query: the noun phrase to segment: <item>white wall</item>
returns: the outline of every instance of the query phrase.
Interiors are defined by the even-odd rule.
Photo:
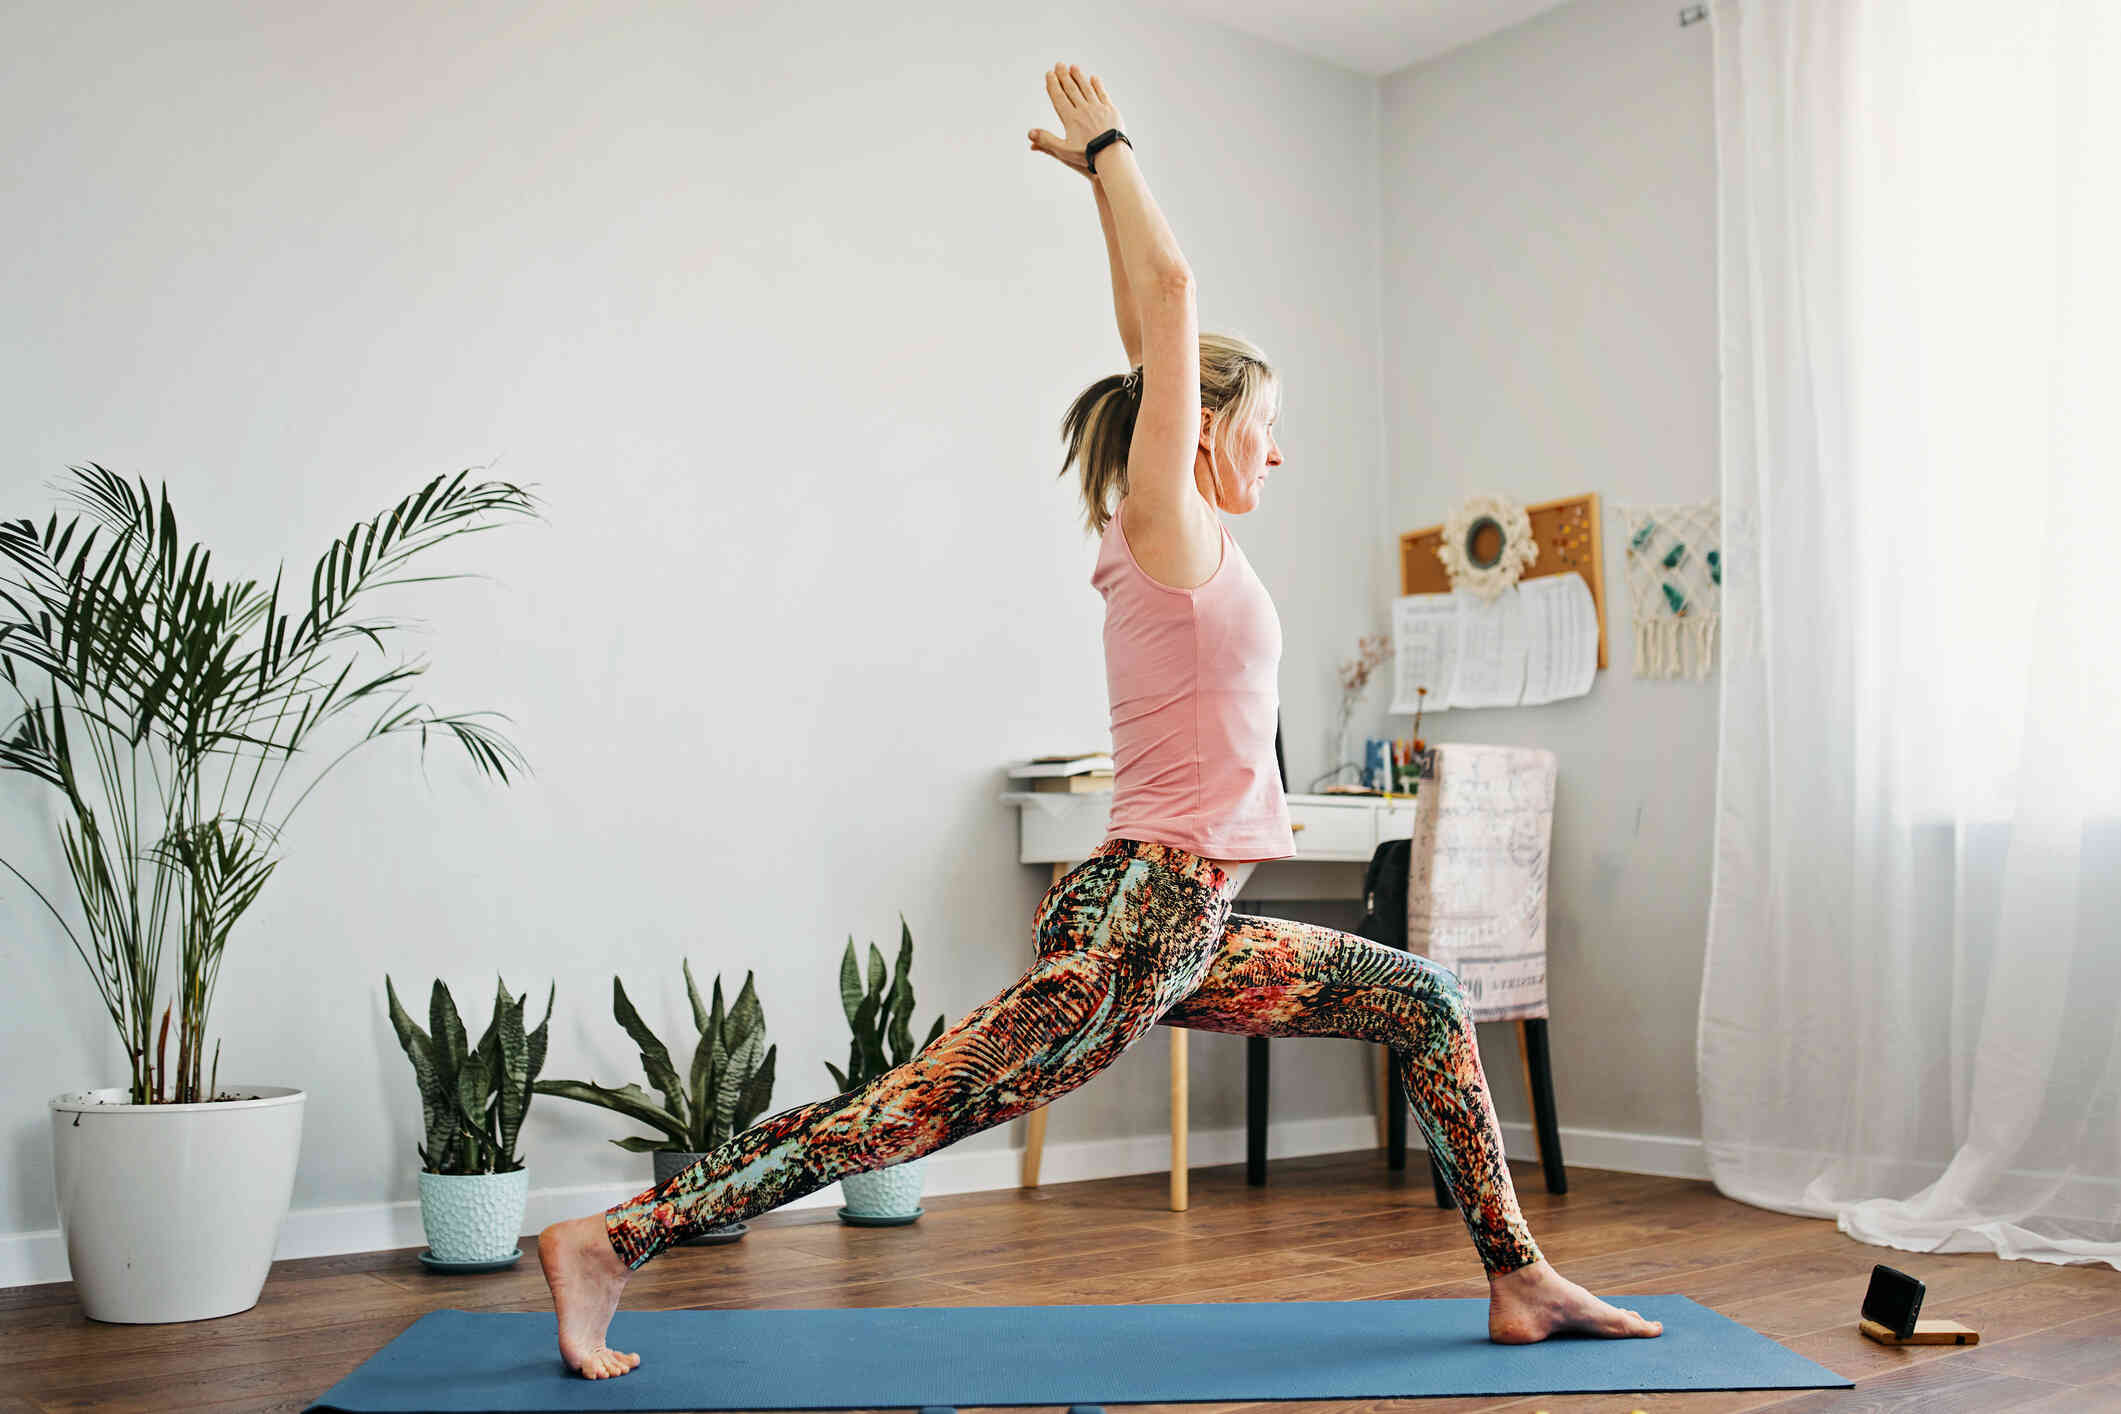
[[[1635,679],[1622,547],[1613,503],[1694,502],[1717,496],[1713,112],[1708,24],[1680,28],[1669,0],[1580,0],[1383,83],[1385,492],[1395,531],[1439,523],[1462,495],[1496,489],[1528,503],[1597,490],[1604,501],[1609,663],[1588,697],[1537,708],[1449,712],[1423,721],[1429,738],[1545,745],[1560,756],[1549,924],[1550,1033],[1559,1119],[1565,1128],[1699,1138],[1694,1042],[1710,876],[1717,681]],[[1510,1026],[1482,1027],[1489,1080],[1504,1124],[1530,1117]],[[1384,718],[1379,687],[1373,725],[1406,735],[1412,718]]]
[[[278,871],[228,949],[211,1020],[223,1084],[298,1084],[310,1093],[294,1212],[416,1200],[418,1093],[383,1008],[385,973],[418,1011],[438,974],[481,1029],[498,970],[538,1016],[558,983],[547,1078],[639,1079],[637,1056],[609,1012],[614,972],[667,1041],[691,1036],[679,960],[734,992],[753,968],[779,1058],[776,1111],[828,1093],[847,1048],[835,977],[846,936],[894,951],[901,911],[916,937],[917,1037],[940,1010],[954,1020],[1020,975],[1047,869],[1015,863],[1015,814],[996,800],[1006,759],[1108,741],[1093,562],[1072,485],[1056,479],[1059,417],[1085,383],[1123,366],[1091,190],[1024,142],[1030,126],[1057,128],[1041,74],[1063,58],[1103,75],[1200,285],[1202,327],[1246,333],[1285,369],[1284,465],[1262,510],[1232,524],[1284,619],[1281,683],[1292,779],[1317,775],[1335,704],[1335,670],[1389,589],[1381,527],[1376,83],[1232,31],[1107,3],[1040,13],[978,4],[413,6],[17,5],[0,14],[0,296],[13,337],[0,346],[0,389],[12,438],[0,516],[70,517],[67,466],[94,461],[169,490],[185,536],[210,546],[218,575],[301,586],[328,542],[437,474],[476,464],[541,496],[546,520],[454,539],[408,572],[484,576],[383,591],[367,613],[418,625],[360,667],[425,657],[416,697],[445,712],[497,710],[536,774],[500,787],[449,745],[391,736],[340,761],[290,820]],[[40,904],[9,875],[0,891],[8,986],[0,996],[0,1234],[52,1234],[49,1095],[124,1080],[123,1053],[84,964]],[[605,1142],[638,1129],[598,1109],[540,1098],[522,1140],[536,1190],[648,1182],[647,1161]],[[1049,1143],[1163,1133],[1168,1052],[1159,1037],[1053,1111]],[[1368,1115],[1362,1047],[1298,1040],[1276,1046],[1275,1119]],[[77,916],[45,788],[15,772],[0,778],[0,854]],[[1193,1123],[1243,1125],[1241,1038],[1193,1037]],[[268,816],[276,821],[373,714],[290,768]],[[1022,1141],[1014,1123],[957,1146],[1000,1153]]]
[[[341,761],[293,817],[277,874],[232,941],[212,1018],[225,1082],[298,1084],[311,1092],[295,1214],[415,1200],[417,1094],[382,1007],[385,971],[410,999],[440,974],[482,1027],[497,969],[533,1006],[558,982],[548,1077],[639,1078],[608,1001],[615,972],[666,1040],[690,1035],[678,961],[733,991],[754,968],[781,1067],[775,1110],[827,1093],[847,1046],[833,979],[847,934],[894,949],[901,910],[917,938],[918,1035],[986,999],[1020,973],[1046,869],[1014,863],[1014,815],[995,802],[1006,758],[1107,740],[1091,547],[1056,462],[1067,399],[1121,362],[1091,193],[1021,140],[1054,120],[1039,76],[1069,58],[1104,76],[1201,286],[1202,324],[1256,338],[1285,369],[1284,465],[1262,510],[1232,525],[1281,609],[1289,774],[1300,787],[1324,768],[1340,662],[1397,589],[1394,539],[1475,489],[1655,502],[1715,494],[1712,147],[1707,26],[1678,28],[1664,0],[1580,0],[1380,84],[1218,27],[1107,5],[1034,18],[985,6],[415,8],[17,7],[0,16],[0,207],[15,253],[0,274],[13,340],[0,346],[0,391],[16,436],[0,517],[73,513],[54,489],[87,460],[161,484],[222,575],[302,583],[328,541],[437,473],[477,464],[540,495],[546,521],[453,540],[416,571],[485,576],[384,592],[369,612],[422,625],[392,650],[432,661],[418,696],[442,711],[498,710],[537,774],[501,788],[448,747],[390,737]],[[1568,1129],[1698,1136],[1692,1042],[1708,875],[1715,686],[1633,679],[1619,548],[1607,524],[1613,665],[1586,700],[1430,719],[1433,738],[1543,742],[1563,757],[1550,940],[1559,1110]],[[124,1079],[122,1053],[81,959],[12,875],[0,890],[11,986],[1,995],[0,1234],[54,1229],[47,1095]],[[1167,1115],[1161,1036],[1052,1111],[1049,1143],[1102,1139],[1155,1168]],[[646,1185],[646,1161],[604,1141],[635,1129],[595,1109],[540,1098],[523,1138],[537,1191]],[[1288,1039],[1274,1045],[1276,1125],[1369,1124],[1364,1047]],[[0,775],[0,853],[70,911],[71,889],[41,786]],[[1192,1120],[1200,1131],[1243,1125],[1241,1038],[1192,1034]],[[1504,1121],[1527,1117],[1509,1030],[1482,1037]],[[274,820],[350,736],[289,769]],[[1013,1123],[953,1147],[998,1156],[1021,1141]],[[1375,689],[1364,725],[1401,733]]]

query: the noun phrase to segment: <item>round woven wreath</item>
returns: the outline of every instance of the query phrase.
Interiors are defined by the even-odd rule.
[[[1537,560],[1538,548],[1532,537],[1529,517],[1520,503],[1501,495],[1474,495],[1461,501],[1444,524],[1437,554],[1444,565],[1454,589],[1465,589],[1483,599],[1493,599],[1518,581],[1524,568]],[[1475,560],[1473,547],[1480,536],[1490,528],[1500,535],[1501,546],[1492,559]]]

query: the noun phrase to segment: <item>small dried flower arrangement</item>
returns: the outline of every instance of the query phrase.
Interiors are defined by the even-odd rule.
[[[1352,764],[1359,774],[1362,768],[1360,760],[1349,760],[1348,730],[1354,714],[1374,672],[1391,654],[1390,639],[1384,634],[1364,635],[1358,642],[1358,656],[1340,663],[1338,670],[1341,689],[1337,726],[1333,741],[1333,764],[1320,780],[1336,777]]]
[[[1391,655],[1389,640],[1385,634],[1363,636],[1359,641],[1357,658],[1342,661],[1339,667],[1339,675],[1342,691],[1339,718],[1340,729],[1344,732],[1374,671]]]

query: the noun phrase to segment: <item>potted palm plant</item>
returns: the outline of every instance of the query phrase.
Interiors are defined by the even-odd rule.
[[[333,672],[336,645],[358,637],[380,648],[389,624],[353,619],[355,603],[400,580],[391,572],[489,513],[528,510],[529,495],[510,484],[439,477],[330,545],[315,567],[299,622],[282,613],[279,576],[266,596],[253,581],[213,583],[202,545],[182,546],[165,484],[158,506],[148,490],[91,464],[70,490],[100,524],[78,536],[83,519],[0,522],[0,559],[22,577],[0,581],[0,674],[25,708],[0,734],[0,766],[43,782],[62,797],[61,838],[90,945],[19,868],[0,862],[43,902],[90,969],[131,1064],[128,1084],[61,1094],[50,1100],[57,1207],[75,1290],[89,1319],[131,1323],[192,1321],[246,1310],[257,1303],[292,1194],[305,1094],[298,1086],[218,1082],[219,1041],[207,1057],[207,1026],[227,939],[272,874],[280,833],[315,781],[276,822],[266,818],[288,761],[336,716],[426,668],[399,664],[348,689],[352,661]],[[395,732],[446,728],[479,767],[506,782],[515,748],[467,716],[438,717],[410,707],[383,713],[355,745]],[[173,914],[181,948],[172,998],[161,1002],[161,951]],[[259,797],[259,776],[268,761],[280,766]]]
[[[858,968],[851,933],[841,962],[839,983],[844,1010],[852,1032],[847,1070],[824,1063],[843,1093],[864,1085],[906,1061],[915,1053],[908,1023],[915,1006],[910,976],[913,946],[909,928],[901,914],[902,940],[894,974],[887,987],[884,955],[873,941],[869,945],[867,985]],[[856,1225],[900,1225],[913,1222],[923,1211],[919,1204],[926,1155],[866,1172],[843,1174],[839,1180],[847,1203],[837,1211],[842,1221]],[[945,1019],[940,1013],[921,1049],[934,1042],[944,1029]],[[887,1058],[884,1047],[888,1039],[892,1054]]]
[[[711,1010],[703,1006],[687,960],[682,966],[698,1037],[685,1079],[681,1081],[667,1050],[637,1012],[615,975],[612,1007],[616,1019],[636,1043],[648,1080],[663,1093],[661,1105],[636,1083],[613,1089],[587,1081],[555,1080],[537,1082],[537,1092],[601,1106],[662,1130],[662,1137],[630,1136],[609,1141],[631,1152],[650,1152],[658,1186],[752,1123],[770,1102],[778,1046],[765,1048],[765,1022],[750,970],[733,1006],[725,1010],[720,976],[714,978]],[[708,1228],[680,1245],[707,1245],[741,1239],[749,1225],[739,1222]]]
[[[540,1027],[524,1032],[525,996],[512,1000],[499,978],[492,1020],[476,1045],[466,1046],[466,1031],[447,986],[437,978],[430,994],[430,1036],[407,1016],[386,973],[386,994],[390,1019],[414,1069],[422,1101],[425,1144],[417,1146],[424,1164],[419,1176],[423,1226],[430,1248],[420,1258],[431,1267],[459,1271],[496,1270],[518,1260],[529,1173],[513,1151],[544,1059],[556,982]]]

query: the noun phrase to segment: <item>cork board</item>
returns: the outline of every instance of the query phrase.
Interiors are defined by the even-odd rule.
[[[1526,506],[1533,542],[1538,546],[1538,558],[1521,573],[1524,580],[1573,571],[1582,575],[1593,599],[1598,621],[1598,668],[1608,667],[1606,599],[1602,573],[1601,509],[1597,492]],[[1442,524],[1400,535],[1401,594],[1449,592],[1449,576],[1436,553],[1442,538]]]

